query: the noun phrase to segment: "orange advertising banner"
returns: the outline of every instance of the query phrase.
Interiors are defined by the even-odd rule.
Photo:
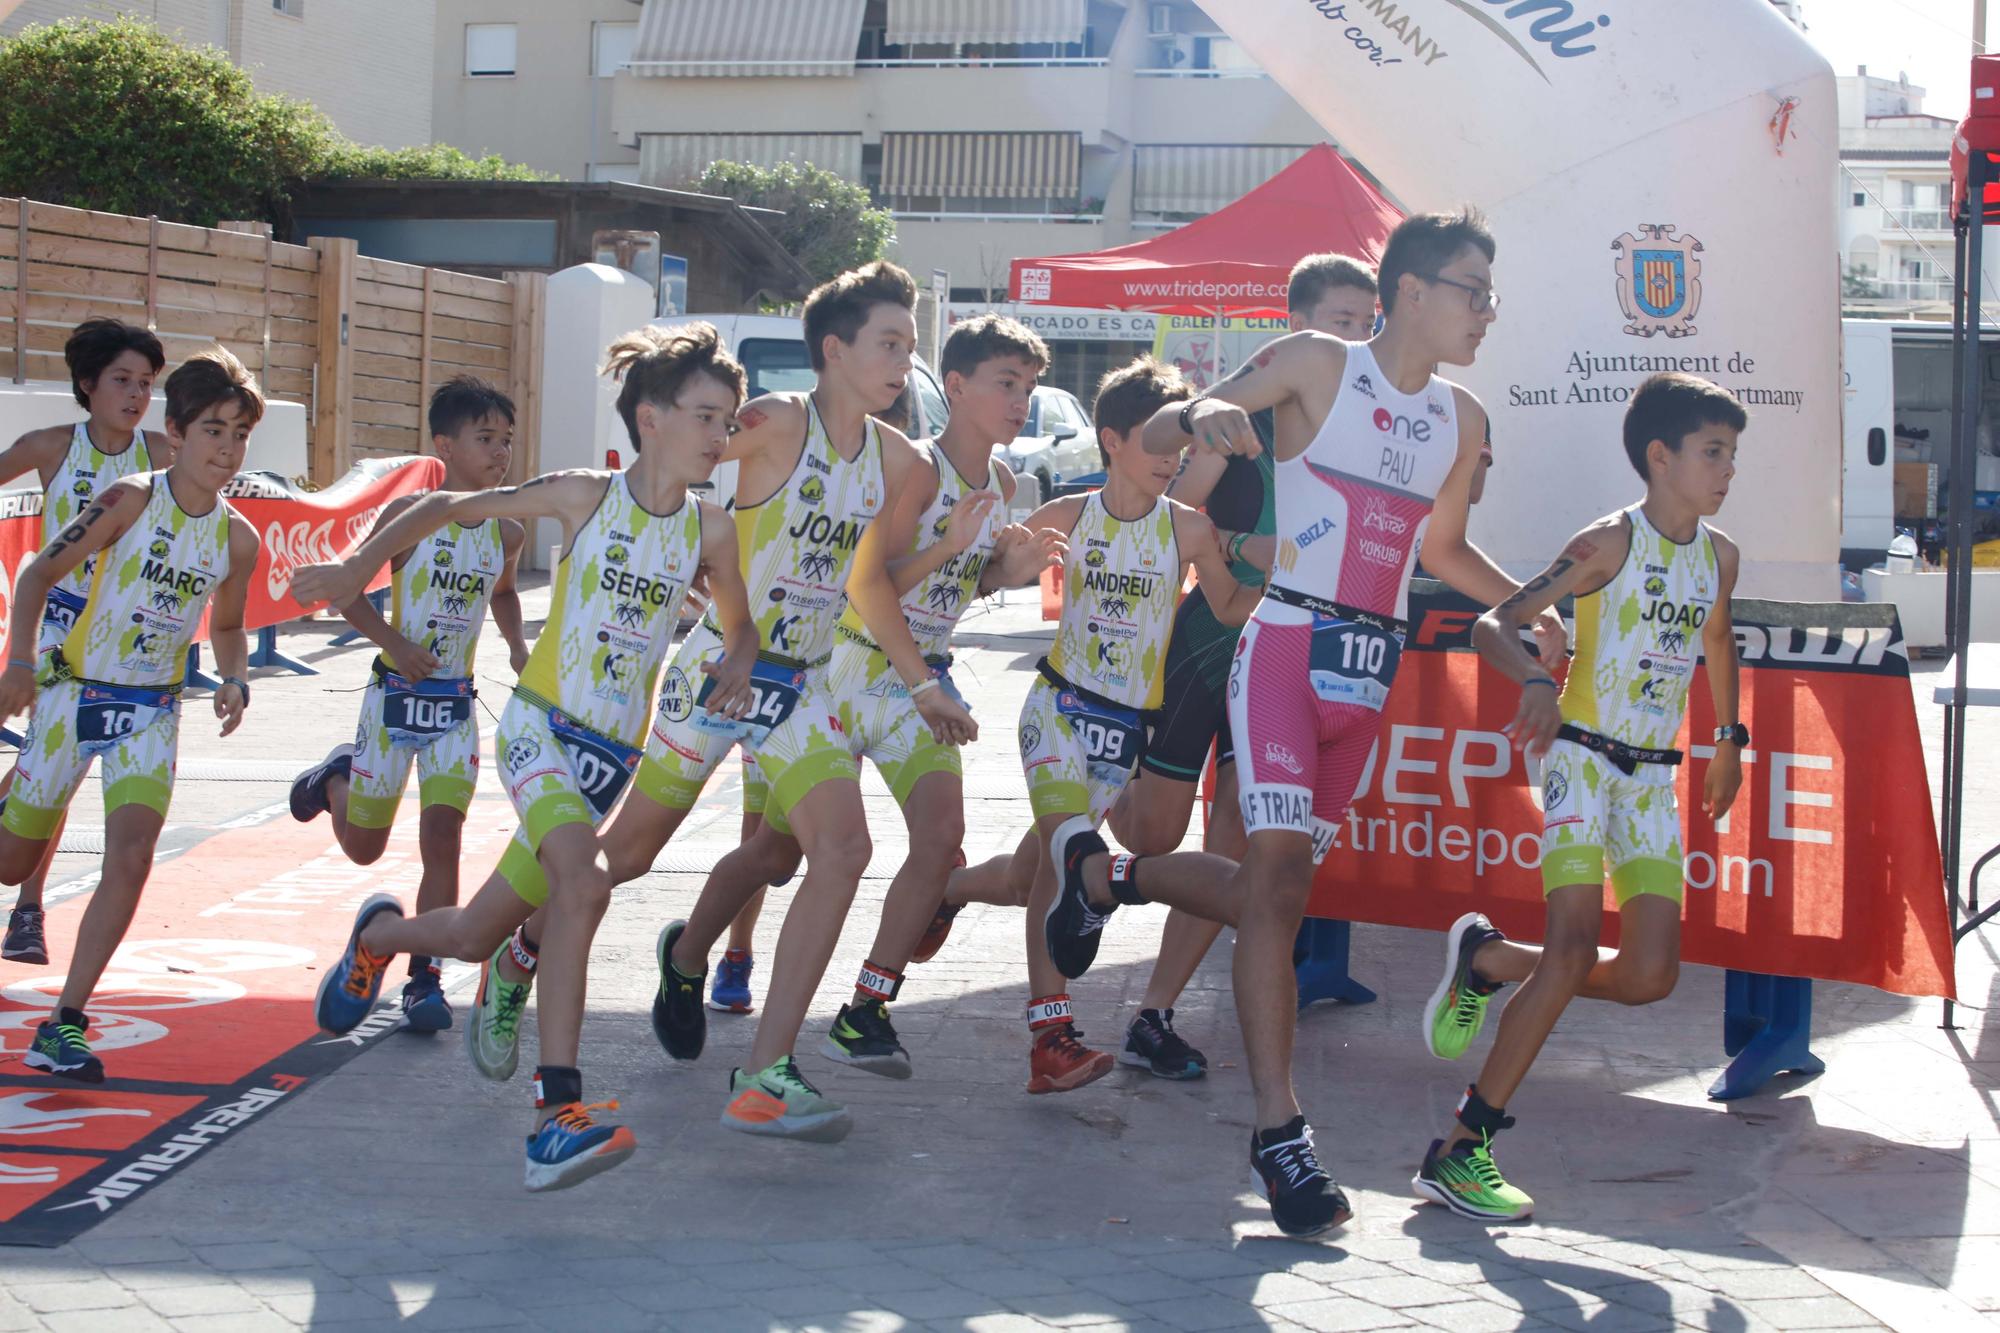
[[[1906,654],[1890,608],[1738,601],[1735,622],[1742,672],[1742,719],[1753,732],[1738,800],[1723,821],[1710,820],[1698,805],[1716,723],[1704,669],[1697,672],[1681,737],[1680,798],[1685,858],[1684,959],[1740,971],[1853,982],[1907,995],[1953,996],[1952,948],[1938,839]],[[1442,930],[1466,910],[1482,910],[1511,936],[1542,938],[1540,765],[1517,752],[1503,732],[1518,704],[1518,687],[1482,665],[1468,639],[1480,608],[1454,595],[1412,595],[1408,645],[1360,791],[1314,884],[1313,916]],[[1616,944],[1617,913],[1607,891],[1604,943]]]

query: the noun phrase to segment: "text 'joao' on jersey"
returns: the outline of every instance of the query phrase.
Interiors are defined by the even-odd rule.
[[[672,640],[678,612],[701,558],[701,508],[691,493],[672,514],[651,514],[633,496],[625,472],[605,474],[605,493],[559,563],[548,618],[520,678],[518,687],[600,734],[634,747],[643,742],[662,660]]]
[[[866,421],[861,449],[851,461],[840,456],[811,397],[806,397],[807,433],[793,475],[766,500],[734,510],[748,596],[762,651],[793,662],[813,665],[828,655],[835,625],[845,609],[845,586],[861,536],[882,508],[885,488],[879,427],[872,418]],[[719,638],[721,632],[711,612],[704,625]]]
[[[217,584],[229,571],[229,521],[234,509],[220,496],[206,514],[194,515],[183,509],[175,497],[166,470],[142,474],[149,495],[139,518],[112,544],[98,553],[84,608],[60,646],[63,670],[76,678],[113,684],[173,686],[183,679],[187,647],[198,630],[204,610]]]
[[[44,548],[79,517],[95,494],[118,480],[152,470],[151,449],[144,432],[135,432],[129,448],[111,455],[98,448],[90,435],[87,422],[77,422],[74,427],[68,447],[45,491],[39,545]],[[81,607],[97,559],[94,555],[62,578],[51,591],[52,600],[68,599],[71,614]]]
[[[1368,344],[1347,344],[1344,380],[1321,427],[1303,454],[1275,466],[1276,533],[1279,539],[1270,584],[1273,589],[1397,620],[1406,619],[1408,587],[1435,500],[1458,455],[1459,431],[1453,387],[1435,374],[1415,394],[1400,393],[1382,372]]]
[[[1048,662],[1067,682],[1116,702],[1142,711],[1158,708],[1163,694],[1163,665],[1184,568],[1174,535],[1173,504],[1160,497],[1142,517],[1119,520],[1104,505],[1101,491],[1085,495],[1077,522],[1068,537],[1063,610]]]
[[[492,593],[505,564],[498,519],[469,526],[450,523],[421,539],[391,576],[391,624],[399,633],[440,660],[436,674],[443,677],[463,677],[471,674],[478,638]]]
[[[919,651],[933,662],[949,653],[950,636],[969,603],[977,597],[980,583],[1005,521],[1005,512],[997,502],[988,512],[972,544],[901,596],[901,607]],[[939,476],[938,492],[919,518],[912,551],[921,550],[943,539],[957,505],[969,495],[984,488],[1001,494],[1000,464],[990,461],[987,476],[977,485],[963,477],[939,445],[933,442],[928,449]],[[849,605],[840,619],[841,629],[872,648],[874,644],[858,612]]]
[[[1703,523],[1689,543],[1677,543],[1660,533],[1636,504],[1624,512],[1631,539],[1625,561],[1604,587],[1575,599],[1575,650],[1559,705],[1564,720],[1591,732],[1641,749],[1671,749],[1683,719],[1686,699],[1700,651],[1702,629],[1713,610],[1721,579],[1712,535]]]

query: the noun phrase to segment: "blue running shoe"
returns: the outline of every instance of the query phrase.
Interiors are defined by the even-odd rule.
[[[754,961],[748,951],[729,949],[717,967],[708,1004],[708,1008],[721,1012],[748,1014],[754,1012],[750,984]]]
[[[402,1005],[406,1030],[417,1033],[430,1034],[451,1029],[453,1025],[453,1012],[441,988],[440,969],[433,964],[407,982],[402,993]]]
[[[566,1188],[622,1163],[636,1151],[636,1137],[624,1126],[599,1125],[592,1120],[591,1111],[617,1111],[617,1101],[592,1104],[568,1103],[526,1140],[524,1185],[531,1193]]]
[[[316,1000],[316,1020],[323,1030],[336,1034],[348,1033],[368,1015],[379,997],[384,971],[395,955],[373,955],[360,946],[360,935],[377,914],[385,911],[404,916],[399,900],[388,894],[375,894],[366,900],[357,913],[346,949],[324,975]]]
[[[105,1077],[102,1062],[91,1051],[86,1035],[89,1025],[88,1017],[77,1010],[63,1009],[57,1018],[40,1023],[23,1061],[27,1068],[41,1070],[86,1083],[102,1083]]]

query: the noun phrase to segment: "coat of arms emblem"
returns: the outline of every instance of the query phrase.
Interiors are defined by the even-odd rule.
[[[1702,289],[1700,278],[1702,243],[1694,236],[1678,236],[1672,224],[1640,224],[1637,236],[1627,232],[1612,243],[1617,260],[1617,295],[1627,320],[1625,334],[1650,338],[1660,332],[1672,339],[1697,333],[1693,320],[1701,302]]]

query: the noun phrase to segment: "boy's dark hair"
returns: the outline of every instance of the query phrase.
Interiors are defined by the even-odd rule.
[[[137,352],[148,360],[156,376],[164,365],[164,350],[160,341],[150,330],[109,318],[94,318],[77,325],[65,343],[64,356],[71,376],[73,393],[80,407],[89,408],[89,387],[94,388],[97,379],[119,355],[128,350]]]
[[[1483,215],[1468,206],[1455,214],[1433,213],[1410,215],[1392,232],[1378,269],[1379,297],[1385,317],[1392,313],[1397,299],[1400,277],[1409,273],[1430,281],[1468,246],[1478,249],[1491,262],[1496,256],[1496,244]]]
[[[1313,311],[1327,294],[1338,288],[1351,287],[1375,297],[1379,289],[1374,271],[1363,262],[1342,254],[1326,252],[1305,256],[1291,269],[1287,290],[1287,308],[1289,313],[1303,316]]]
[[[969,377],[986,361],[1003,357],[1017,357],[1029,364],[1038,376],[1049,368],[1050,356],[1046,343],[1032,330],[1013,318],[988,313],[960,322],[947,338],[940,353],[938,372],[941,380],[953,372]]]
[[[1707,379],[1681,372],[1665,372],[1648,377],[1633,394],[1624,419],[1623,434],[1627,456],[1641,478],[1651,482],[1646,452],[1654,439],[1662,440],[1673,452],[1678,452],[1687,436],[1709,426],[1725,426],[1740,433],[1747,426],[1747,414],[1735,396]]]
[[[491,383],[469,374],[460,374],[449,379],[433,391],[428,407],[427,420],[431,436],[454,437],[461,430],[493,414],[501,415],[511,426],[515,421],[515,407],[510,397]]]
[[[682,388],[696,375],[705,374],[730,390],[739,406],[744,398],[746,378],[743,368],[727,351],[715,326],[703,320],[670,328],[647,326],[621,336],[608,349],[603,373],[623,381],[616,406],[635,451],[642,447],[635,412],[642,401],[662,406],[674,405]]]
[[[224,402],[236,402],[252,427],[260,421],[265,409],[265,398],[255,379],[237,357],[219,345],[199,352],[184,361],[165,381],[166,419],[179,433],[184,434],[208,410]]]
[[[825,370],[824,340],[827,335],[838,336],[843,343],[852,345],[876,304],[894,304],[913,311],[917,296],[917,284],[907,271],[889,261],[875,261],[844,273],[812,290],[805,303],[802,318],[811,366],[816,372]]]
[[[1109,429],[1121,438],[1147,421],[1165,404],[1195,397],[1193,387],[1177,368],[1164,364],[1150,355],[1142,355],[1131,363],[1106,374],[1100,384],[1093,407],[1093,420],[1099,429],[1098,442],[1101,455],[1108,469],[1109,457],[1104,448],[1102,430]]]

